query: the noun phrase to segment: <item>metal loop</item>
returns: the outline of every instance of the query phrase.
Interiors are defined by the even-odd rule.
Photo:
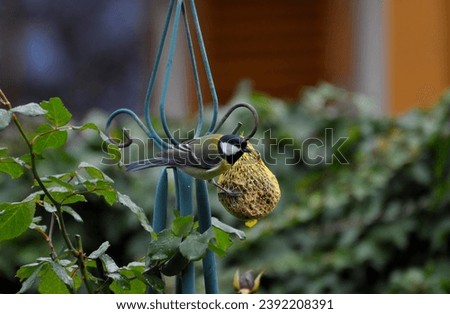
[[[203,39],[197,12],[195,2],[194,0],[190,0],[190,7],[192,12],[192,16],[196,33],[196,36],[202,59],[203,65],[207,80],[212,99],[213,113],[212,117],[211,124],[207,132],[207,133],[211,133],[215,128],[216,123],[217,119],[219,105],[218,104],[218,98],[213,79],[212,74],[207,55],[205,45]]]
[[[148,85],[145,99],[144,104],[144,114],[148,128],[154,133],[155,133],[153,125],[151,120],[150,109],[151,98],[156,80],[157,74],[163,51],[165,41],[166,41],[167,34],[169,27],[172,13],[175,1],[171,0],[169,4],[162,35],[152,71],[150,77]],[[169,145],[161,140],[159,148],[165,148],[169,147]]]
[[[119,148],[125,148],[129,146],[133,143],[133,141],[130,137],[129,132],[127,129],[123,129],[123,133],[125,140],[124,142],[119,142],[115,141],[112,137],[108,135],[108,139],[107,142],[114,145]]]
[[[195,55],[193,42],[189,24],[188,15],[186,11],[186,5],[183,0],[177,0],[175,5],[175,0],[171,0],[169,4],[168,12],[155,62],[151,75],[145,99],[144,112],[148,128],[153,129],[152,123],[150,117],[150,104],[158,69],[167,35],[174,6],[175,6],[175,11],[173,19],[172,31],[170,36],[168,54],[165,70],[161,96],[159,103],[159,112],[162,126],[167,137],[172,144],[176,145],[180,143],[175,139],[168,126],[165,111],[165,105],[170,76],[176,44],[176,40],[179,28],[180,17],[183,16],[183,20],[184,24],[192,69],[195,84],[198,106],[198,116],[195,137],[201,136],[203,124],[203,100]],[[210,67],[201,31],[194,0],[190,0],[190,7],[193,24],[200,53],[208,84],[212,99],[213,110],[211,123],[207,132],[209,134],[214,127],[217,120],[218,110],[218,99],[214,84]],[[167,148],[166,142],[162,147]]]
[[[204,107],[203,98],[200,81],[199,77],[197,64],[195,56],[194,46],[190,29],[188,17],[185,4],[183,3],[182,9],[184,24],[186,35],[189,52],[190,59],[193,73],[194,77],[195,88],[198,105],[198,110],[197,114],[198,114],[196,130],[194,136],[197,137],[201,136],[202,129],[203,125],[203,115]]]
[[[167,145],[156,132],[153,128],[149,129],[144,124],[134,112],[129,109],[125,108],[121,108],[111,113],[107,120],[105,130],[110,142],[120,148],[124,148],[130,146],[133,141],[130,136],[128,131],[124,128],[124,134],[126,141],[122,143],[118,143],[110,137],[110,129],[112,122],[117,116],[121,114],[125,114],[132,118],[132,120],[136,122],[139,127],[145,132],[147,136],[153,140],[158,147],[160,149],[167,146]]]
[[[162,89],[161,97],[160,101],[159,106],[160,117],[164,131],[167,136],[172,144],[178,145],[179,143],[174,137],[169,128],[167,122],[165,110],[165,103],[170,79],[170,75],[173,63],[178,32],[181,13],[182,12],[183,0],[178,0],[177,2],[174,19],[172,26],[172,31],[170,39],[169,48]]]
[[[252,114],[254,119],[254,123],[252,131],[244,138],[248,140],[254,136],[259,126],[259,117],[257,112],[255,108],[251,105],[247,103],[239,103],[234,105],[225,113],[225,114],[212,132],[213,133],[217,133],[217,132],[222,126],[232,113],[232,112],[241,107],[243,107],[249,110]],[[237,132],[242,125],[243,124],[239,122],[237,127],[233,130],[233,133],[237,133]]]

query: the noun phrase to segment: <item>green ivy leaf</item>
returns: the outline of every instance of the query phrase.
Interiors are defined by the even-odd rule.
[[[146,272],[145,262],[130,262],[127,266],[122,268],[127,272],[119,271],[124,275],[130,278],[130,277],[134,276],[137,280],[141,282],[145,288],[144,292],[147,290],[147,286],[151,287],[153,291],[163,293],[164,287],[164,281],[159,277],[159,274],[151,273]],[[130,282],[131,284],[131,289],[137,291],[134,293],[143,293],[134,289],[142,289],[142,287],[137,285],[134,279]],[[132,274],[128,272],[130,270]]]
[[[75,194],[73,191],[69,191],[65,188],[61,187],[51,187],[47,189],[51,192],[52,197],[55,201],[59,203],[64,205],[71,204],[79,202],[85,202],[87,201],[84,195],[79,194]],[[44,201],[50,203],[52,203],[46,196],[44,200]]]
[[[152,273],[145,273],[144,275],[146,284],[154,291],[160,293],[164,293],[165,283],[159,276],[159,275]]]
[[[35,201],[39,198],[40,198],[41,195],[44,195],[44,192],[42,191],[36,191],[38,192],[34,192],[30,194],[23,200],[22,201],[22,202],[26,202]]]
[[[135,271],[127,268],[124,268],[119,271],[120,275],[119,280],[114,280],[112,284],[109,286],[112,291],[117,294],[140,294],[145,293],[147,287],[145,283],[140,280],[136,278]],[[135,279],[129,279],[134,278]]]
[[[82,218],[75,210],[70,207],[66,206],[62,206],[62,210],[67,213],[74,218],[76,222],[82,223],[84,222]]]
[[[7,127],[10,123],[11,122],[12,114],[10,111],[4,109],[0,109],[0,130],[2,130]]]
[[[230,238],[230,234],[227,233],[221,229],[214,227],[213,228],[214,232],[215,236],[214,235],[214,240],[210,243],[209,248],[213,251],[220,256],[224,256],[229,247],[233,244],[232,240]]]
[[[145,262],[141,262],[133,261],[135,262],[130,262],[126,267],[122,267],[122,269],[131,270],[136,278],[140,280],[144,283],[148,284],[145,277],[144,276],[144,272],[146,268],[145,266]]]
[[[77,203],[80,202],[87,202],[87,201],[84,195],[78,194],[74,194],[64,198],[61,203],[62,204],[64,205]]]
[[[126,271],[121,271],[121,274],[128,276],[133,276],[136,278],[132,280],[130,280],[130,290],[127,291],[127,293],[134,294],[142,294],[146,292],[147,288],[147,283],[146,283],[137,277],[136,272],[132,271],[124,270]],[[143,277],[141,273],[140,275],[142,277]]]
[[[110,274],[117,273],[119,269],[119,268],[113,259],[107,254],[104,253],[99,256],[100,260],[102,260],[105,266],[106,271]]]
[[[42,269],[39,274],[40,282],[38,287],[38,291],[42,294],[66,294],[71,293],[67,285],[61,279],[55,271],[52,265],[57,263],[53,262],[48,262],[43,265]],[[62,266],[64,272],[66,271]]]
[[[131,286],[130,281],[126,277],[119,273],[111,273],[106,275],[110,278],[113,279],[113,284],[110,285],[111,290],[116,290],[118,294],[119,293],[125,293],[130,290],[131,290]]]
[[[68,134],[66,130],[59,130],[55,128],[48,124],[43,124],[38,127],[35,135],[32,138],[31,142],[33,146],[33,151],[38,154],[41,154],[45,149],[52,148],[57,148],[63,146],[67,142]]]
[[[14,179],[18,178],[24,173],[23,168],[24,163],[19,159],[11,157],[0,157],[0,172],[6,173],[6,174],[10,175],[11,178]]]
[[[40,278],[40,282],[38,286],[38,289],[39,293],[44,294],[68,294],[71,292],[70,291],[65,284],[61,281],[59,279],[55,273],[51,270],[50,269],[46,269],[41,273]]]
[[[206,252],[208,248],[209,241],[213,238],[214,235],[211,229],[209,229],[202,234],[198,233],[193,233],[186,237],[186,239],[181,243],[179,247],[181,254],[185,257],[190,261],[194,261],[198,260],[202,258]]]
[[[35,284],[37,280],[39,272],[40,272],[44,264],[40,263],[31,263],[33,264],[29,264],[21,266],[15,275],[21,280],[22,284],[21,288],[18,292],[19,294],[27,291],[32,288]]]
[[[187,236],[190,232],[194,224],[193,217],[193,216],[188,215],[190,216],[180,216],[174,219],[172,225],[172,231],[176,236],[180,237]]]
[[[102,243],[99,248],[91,253],[88,257],[90,259],[96,259],[98,258],[105,253],[110,246],[110,243],[107,241],[106,241]]]
[[[166,260],[173,256],[176,252],[181,242],[181,238],[174,235],[170,229],[166,229],[157,234],[157,239],[152,238],[149,246],[148,255],[152,261]]]
[[[102,196],[106,202],[110,205],[112,205],[117,202],[118,197],[117,192],[113,187],[109,186],[108,187],[99,189],[94,189],[92,192],[97,195],[100,196]]]
[[[244,232],[235,228],[232,227],[222,222],[216,218],[212,216],[211,221],[212,225],[217,228],[220,229],[229,234],[233,234],[237,236],[241,240],[245,240],[246,236]]]
[[[51,261],[50,264],[52,268],[53,271],[62,282],[69,287],[72,288],[74,287],[74,283],[73,280],[68,273],[65,267],[62,266],[58,263],[54,261]]]
[[[31,103],[24,105],[15,107],[11,109],[12,112],[19,113],[23,115],[30,116],[38,116],[47,114],[47,111],[40,106],[39,104],[35,103]]]
[[[14,238],[20,235],[27,230],[29,226],[32,222],[34,216],[37,198],[34,199],[26,202],[6,203],[0,204],[0,241]]]
[[[46,233],[47,227],[46,225],[42,225],[38,224],[42,221],[42,217],[38,216],[35,216],[33,219],[32,223],[30,224],[29,229],[35,230],[39,230]]]
[[[23,162],[25,166],[26,165],[31,165],[31,155],[28,153],[25,154],[21,156],[20,156],[19,160]]]
[[[139,221],[141,225],[147,232],[154,233],[153,229],[150,224],[147,218],[143,209],[137,205],[131,200],[129,196],[122,194],[119,192],[117,192],[118,198],[118,202],[123,205],[127,207],[135,214]]]
[[[175,254],[166,262],[164,264],[162,268],[161,269],[161,273],[162,273],[167,276],[174,276],[181,273],[187,266],[189,263],[189,258],[188,260],[185,256],[184,257],[178,249]]]
[[[60,98],[54,97],[56,98],[50,98],[50,100],[41,102],[41,107],[47,111],[46,117],[54,126],[59,127],[66,125],[70,121],[72,117],[71,113],[67,110]]]
[[[94,179],[98,179],[102,180],[112,183],[114,181],[105,174],[98,168],[86,162],[83,162],[79,164],[78,168],[83,169]]]
[[[92,130],[99,131],[99,130],[96,124],[92,123],[87,123],[81,126],[72,126],[71,128],[75,130],[83,131],[88,129]]]
[[[23,265],[18,269],[16,273],[16,277],[17,277],[22,281],[30,277],[36,270],[42,264],[34,262],[36,263],[32,263],[24,265]]]
[[[110,205],[116,203],[118,198],[117,191],[112,187],[110,182],[99,179],[91,179],[89,180],[83,177],[78,173],[76,175],[78,182],[84,186],[87,192],[103,197],[106,202]]]
[[[47,202],[44,202],[44,208],[47,212],[51,213],[55,213],[57,210],[57,208],[51,204]]]
[[[75,188],[71,183],[67,182],[69,180],[75,176],[75,175],[72,171],[71,173],[67,173],[49,176],[47,177],[42,177],[41,180],[46,186],[59,186],[71,191],[75,190]],[[38,186],[38,184],[35,179],[35,186]]]

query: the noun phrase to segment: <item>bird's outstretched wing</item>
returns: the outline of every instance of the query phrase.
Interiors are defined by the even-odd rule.
[[[215,136],[205,136],[201,138],[196,138],[186,141],[171,149],[163,151],[157,156],[166,160],[170,160],[174,163],[172,165],[181,167],[184,166],[196,167],[206,169],[214,168],[222,160],[217,149],[218,141]]]
[[[126,170],[130,172],[141,170],[146,168],[162,166],[183,167],[187,166],[192,167],[196,167],[204,169],[210,169],[215,167],[221,161],[221,157],[217,154],[217,149],[213,148],[218,146],[214,138],[206,137],[206,139],[196,138],[187,141],[180,144],[175,147],[162,151],[153,158],[134,162],[126,165]]]

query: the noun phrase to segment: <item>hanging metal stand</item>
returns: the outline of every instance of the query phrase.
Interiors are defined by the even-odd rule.
[[[106,123],[106,130],[108,135],[113,120],[119,115],[125,114],[135,121],[148,137],[153,140],[158,149],[163,150],[178,144],[168,126],[165,111],[165,103],[173,61],[180,21],[184,23],[185,34],[187,41],[194,79],[198,106],[198,116],[195,137],[217,132],[221,128],[225,121],[234,110],[240,107],[244,107],[251,111],[254,118],[254,128],[246,138],[250,138],[255,134],[258,124],[258,117],[254,108],[250,105],[244,103],[233,105],[216,126],[218,111],[218,100],[207,56],[202,36],[194,0],[170,0],[162,35],[155,61],[148,85],[144,106],[145,123],[132,111],[126,108],[118,109],[111,114]],[[172,29],[169,41],[168,55],[164,71],[164,76],[161,97],[159,101],[159,113],[164,132],[169,142],[164,141],[156,132],[151,120],[150,105],[158,70],[161,63],[162,52],[167,39],[168,30],[172,23]],[[203,121],[203,100],[194,49],[194,42],[190,30],[190,24],[187,7],[189,1],[189,10],[192,20],[200,53],[212,100],[212,116],[211,123],[207,131],[202,135]],[[181,215],[193,215],[194,209],[193,191],[194,187],[194,179],[190,176],[173,168],[176,191],[176,206],[179,210]],[[168,205],[168,182],[167,167],[161,171],[155,194],[156,193],[153,216],[153,228],[155,232],[159,232],[166,228]],[[199,232],[203,233],[211,227],[211,212],[206,183],[202,180],[195,180],[195,198],[198,216]],[[202,261],[205,293],[219,293],[215,256],[213,252],[208,250]],[[194,263],[191,262],[183,272],[177,278],[176,293],[196,293]],[[111,142],[121,148],[129,146],[133,142],[125,130],[124,134],[125,138],[122,143]],[[237,132],[241,126],[240,123],[232,132]]]

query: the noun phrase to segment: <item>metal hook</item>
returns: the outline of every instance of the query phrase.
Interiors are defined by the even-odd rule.
[[[123,133],[125,140],[124,142],[119,142],[115,141],[108,133],[108,138],[107,142],[114,145],[119,148],[125,148],[131,145],[133,142],[129,134],[129,130],[125,129],[123,129]]]
[[[231,114],[234,111],[238,108],[243,107],[247,109],[252,113],[254,120],[254,125],[252,131],[244,138],[248,140],[254,136],[258,128],[259,124],[259,117],[257,112],[255,108],[251,105],[247,103],[239,103],[234,105],[233,105],[222,118],[219,122],[216,127],[212,132],[212,133],[216,133],[222,126]],[[233,133],[236,133],[242,125],[243,124],[239,122],[237,126],[233,131]]]
[[[125,138],[125,142],[119,143],[111,138],[110,134],[110,130],[111,124],[115,117],[121,114],[124,114],[132,118],[132,120],[136,122],[139,127],[144,131],[149,138],[151,138],[158,147],[160,149],[167,146],[167,143],[164,142],[155,131],[154,129],[148,129],[145,125],[134,112],[126,108],[122,108],[115,111],[109,116],[107,120],[105,129],[108,137],[108,141],[112,144],[116,145],[119,148],[124,148],[130,146],[133,142],[132,138],[131,138],[128,130],[123,129],[123,133]]]

